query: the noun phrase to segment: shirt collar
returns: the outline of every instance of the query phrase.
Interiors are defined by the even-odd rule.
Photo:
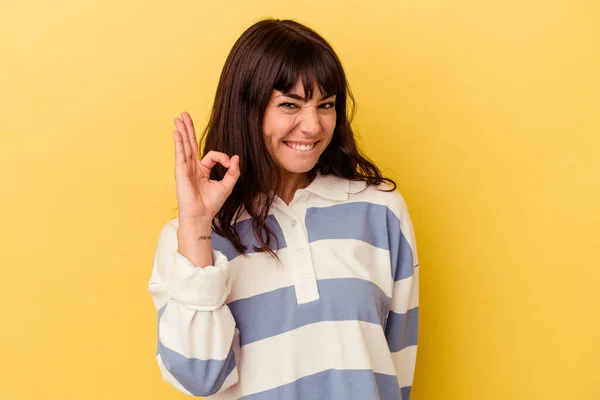
[[[348,200],[348,196],[350,184],[350,180],[331,174],[323,175],[317,170],[317,174],[311,183],[304,189],[312,193],[324,198],[336,201],[343,201]]]
[[[300,190],[305,190],[323,198],[335,201],[345,201],[349,199],[350,184],[350,180],[337,176],[333,174],[323,175],[317,170],[316,176],[308,186]],[[261,203],[265,201],[266,195],[260,193],[254,201]],[[278,202],[276,201],[274,205]]]

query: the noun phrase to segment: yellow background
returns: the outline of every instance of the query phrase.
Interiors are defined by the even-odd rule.
[[[188,399],[161,380],[156,360],[156,315],[147,287],[158,230],[174,215],[173,120],[183,110],[189,111],[200,128],[206,121],[220,72],[231,46],[244,29],[261,17],[294,18],[316,29],[333,44],[344,64],[359,107],[355,125],[364,149],[398,184],[409,205],[416,232],[421,264],[421,304],[418,360],[412,400],[531,399],[589,400],[600,399],[600,77],[600,8],[597,1],[550,0],[470,1],[257,1],[253,2],[155,1],[3,1],[0,14],[0,96],[1,258],[0,295],[2,300],[0,399]]]

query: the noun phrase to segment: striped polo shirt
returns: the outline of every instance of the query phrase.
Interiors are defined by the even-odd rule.
[[[244,245],[248,246],[248,256],[241,255],[227,240],[212,232],[213,265],[199,269],[177,251],[177,218],[167,222],[159,234],[148,288],[158,314],[158,326],[156,359],[163,379],[183,393],[215,400],[242,399],[246,400],[313,399],[344,400],[409,399],[415,368],[418,325],[418,262],[414,231],[405,201],[398,191],[384,192],[392,187],[386,183],[371,185],[334,176],[318,174],[307,187],[296,191],[289,205],[277,196],[265,222],[278,236],[271,244],[282,262],[252,248],[260,246],[253,233],[249,216],[244,212],[236,227]]]

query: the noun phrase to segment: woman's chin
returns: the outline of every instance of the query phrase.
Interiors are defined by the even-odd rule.
[[[303,163],[295,163],[291,165],[289,164],[291,163],[284,163],[280,164],[281,166],[282,171],[289,173],[297,174],[301,174],[306,173],[313,169],[316,164],[316,162],[310,162],[312,163],[305,162]]]

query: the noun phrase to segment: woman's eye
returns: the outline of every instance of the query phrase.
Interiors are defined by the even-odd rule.
[[[330,109],[334,107],[335,105],[335,103],[333,102],[328,102],[330,103],[325,103],[320,106],[325,109]]]
[[[297,106],[295,104],[291,103],[284,103],[280,104],[281,107],[288,108],[297,108]]]

